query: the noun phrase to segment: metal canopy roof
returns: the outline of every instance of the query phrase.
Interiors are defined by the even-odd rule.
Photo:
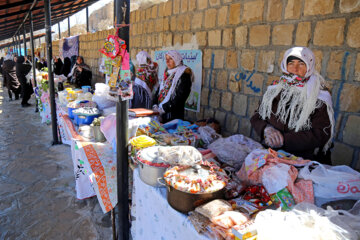
[[[6,39],[11,38],[17,33],[23,34],[23,28],[19,29],[28,13],[32,6],[33,21],[34,31],[44,29],[45,25],[44,0],[0,0],[0,41]],[[80,11],[98,0],[51,0],[51,24],[53,25]],[[30,23],[28,17],[25,23],[27,34],[30,30]]]

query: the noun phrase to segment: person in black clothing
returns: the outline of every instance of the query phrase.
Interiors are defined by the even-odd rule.
[[[182,57],[180,53],[175,50],[171,50],[166,53],[166,63],[167,67],[164,73],[164,78],[160,82],[160,86],[158,90],[157,94],[154,100],[157,104],[153,106],[154,110],[159,112],[161,117],[161,122],[165,123],[174,119],[184,119],[185,103],[190,94],[191,90],[192,82],[194,78],[191,69],[184,65],[183,64]]]
[[[26,77],[26,75],[30,72],[32,67],[29,61],[23,56],[19,56],[17,59],[16,66],[16,74],[21,84],[22,92],[22,101],[21,103],[22,107],[26,107],[31,105],[28,102],[33,92],[33,89],[31,83]]]
[[[19,100],[19,95],[21,91],[21,86],[18,79],[16,75],[16,65],[14,61],[12,56],[9,54],[5,56],[4,61],[2,65],[3,83],[4,86],[8,89],[9,101],[12,101],[12,93],[16,94],[15,95],[15,100]]]
[[[54,59],[54,73],[57,75],[59,75],[63,74],[61,72],[63,65],[63,63],[61,59],[56,57]]]
[[[63,65],[60,71],[60,75],[61,74],[68,78],[68,81],[70,77],[71,79],[70,71],[71,73],[71,62],[70,58],[66,57],[65,56]]]
[[[84,60],[82,56],[78,56],[75,64],[72,70],[72,80],[73,82],[77,88],[81,88],[83,86],[91,86],[92,73],[90,68],[86,63],[85,65]]]

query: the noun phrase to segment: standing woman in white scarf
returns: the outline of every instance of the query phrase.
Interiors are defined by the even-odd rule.
[[[331,164],[330,149],[334,132],[334,117],[331,96],[329,92],[325,90],[324,80],[315,69],[315,57],[312,51],[305,47],[293,47],[285,52],[281,65],[283,74],[280,79],[275,81],[268,88],[264,95],[259,108],[251,119],[251,125],[264,142],[266,146],[277,149],[282,149],[293,154],[304,158],[318,161],[327,164]]]
[[[154,100],[156,105],[153,106],[153,109],[160,112],[161,117],[161,121],[164,123],[170,121],[174,119],[184,119],[185,103],[190,94],[192,85],[193,75],[191,69],[184,65],[183,64],[182,57],[180,53],[175,50],[171,50],[166,53],[166,63],[167,67],[165,70],[163,79],[160,82],[160,86],[156,96]]]

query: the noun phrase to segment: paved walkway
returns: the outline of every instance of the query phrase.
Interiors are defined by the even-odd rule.
[[[34,110],[34,97],[29,102],[33,105],[25,109],[20,106],[20,100],[8,102],[7,90],[0,86],[0,239],[27,239],[59,239],[63,240],[94,239],[112,239],[110,214],[103,214],[95,196],[86,200],[76,200],[75,185],[70,147],[65,145],[51,146],[52,134],[51,127],[41,123],[40,117]]]

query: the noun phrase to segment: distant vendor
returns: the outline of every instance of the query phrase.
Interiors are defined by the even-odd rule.
[[[281,63],[281,67],[283,74],[279,80],[275,80],[268,88],[264,95],[261,103],[251,120],[251,124],[266,146],[276,149],[282,149],[297,156],[327,164],[331,164],[330,148],[334,134],[334,117],[331,96],[325,87],[325,81],[321,75],[315,70],[315,57],[312,51],[305,47],[295,47],[286,51]]]
[[[82,56],[78,56],[75,64],[70,74],[72,75],[72,81],[75,85],[77,88],[81,88],[83,86],[91,86],[92,73],[90,68],[86,63],[85,65],[84,60]]]
[[[175,50],[171,50],[166,53],[166,67],[163,78],[160,82],[160,86],[155,97],[153,109],[159,112],[163,123],[170,121],[174,119],[184,119],[185,103],[190,94],[193,78],[194,80],[193,74],[190,68],[183,64],[183,60],[181,54]]]

